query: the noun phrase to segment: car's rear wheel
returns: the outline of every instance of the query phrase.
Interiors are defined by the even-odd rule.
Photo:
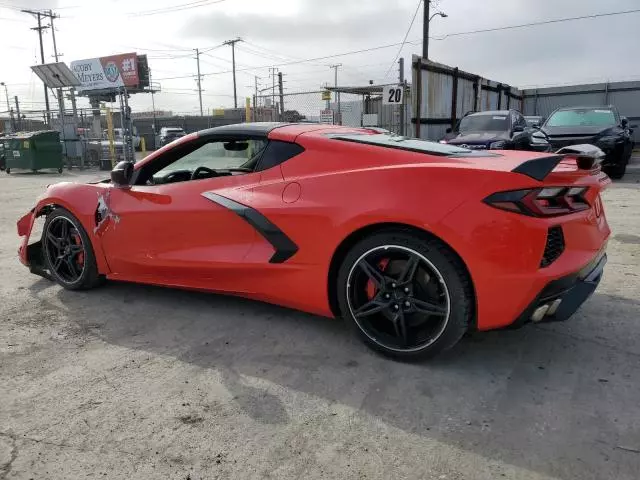
[[[52,277],[63,287],[70,290],[77,290],[93,288],[101,283],[101,278],[98,272],[95,256],[90,240],[86,232],[79,221],[68,210],[61,208],[56,208],[47,216],[43,230],[42,239],[44,262]]]
[[[371,235],[358,243],[349,251],[339,271],[337,283],[339,307],[343,317],[351,324],[362,339],[375,350],[396,358],[417,359],[428,357],[452,347],[458,342],[467,330],[471,321],[474,303],[472,288],[465,269],[456,255],[440,241],[403,231],[386,231]]]

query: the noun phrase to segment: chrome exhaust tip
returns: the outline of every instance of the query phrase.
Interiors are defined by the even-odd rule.
[[[546,314],[546,316],[551,316],[555,315],[559,307],[562,302],[562,299],[557,299],[551,303],[549,308]]]
[[[538,307],[534,312],[531,317],[531,320],[535,323],[537,323],[543,320],[550,308],[550,305],[546,304],[545,305]]]

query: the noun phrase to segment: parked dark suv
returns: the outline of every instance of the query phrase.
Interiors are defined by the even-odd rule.
[[[447,135],[440,142],[447,143],[475,150],[526,150],[546,152],[550,150],[550,145],[543,133],[536,129],[528,126],[524,116],[516,110],[501,110],[472,113],[465,115],[457,125],[455,131],[448,131]]]
[[[620,115],[616,107],[612,106],[603,106],[599,107],[573,107],[557,109],[550,115],[540,130],[546,134],[551,145],[554,150],[571,145],[580,144],[592,144],[597,146],[607,154],[602,165],[605,172],[612,178],[619,179],[624,176],[634,146],[631,128],[627,119]]]

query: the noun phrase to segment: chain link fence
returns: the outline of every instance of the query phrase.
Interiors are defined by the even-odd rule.
[[[411,111],[410,87],[391,84],[360,87],[330,88],[326,90],[310,91],[254,96],[255,121],[313,122],[356,127],[369,126],[383,128],[398,134],[406,134],[409,130]],[[397,101],[391,103],[382,100],[386,87],[399,87],[405,91]]]
[[[102,105],[98,108],[66,109],[61,117],[59,110],[51,111],[49,122],[45,110],[22,110],[19,116],[0,118],[0,131],[30,132],[51,129],[59,131],[66,167],[96,167],[109,168],[112,157],[111,146],[114,146],[115,160],[133,160],[135,156],[134,150],[153,150],[160,147],[159,135],[163,127],[181,127],[187,134],[213,127],[244,122],[307,122],[359,127],[365,126],[382,128],[397,134],[411,135],[411,109],[410,88],[404,85],[402,97],[384,101],[383,95],[390,95],[386,87],[399,87],[395,84],[358,87],[342,87],[323,90],[266,94],[253,97],[248,108],[226,109],[214,109],[210,115],[168,115],[164,113],[144,112],[134,113],[131,123],[131,144],[122,140],[123,123],[127,129],[129,122],[119,107]],[[115,133],[112,145],[107,133],[110,126]]]

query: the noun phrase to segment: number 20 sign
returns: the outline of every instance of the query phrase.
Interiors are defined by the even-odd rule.
[[[404,90],[402,85],[392,85],[390,86],[385,86],[383,90],[383,104],[389,104],[394,105],[403,103]]]

